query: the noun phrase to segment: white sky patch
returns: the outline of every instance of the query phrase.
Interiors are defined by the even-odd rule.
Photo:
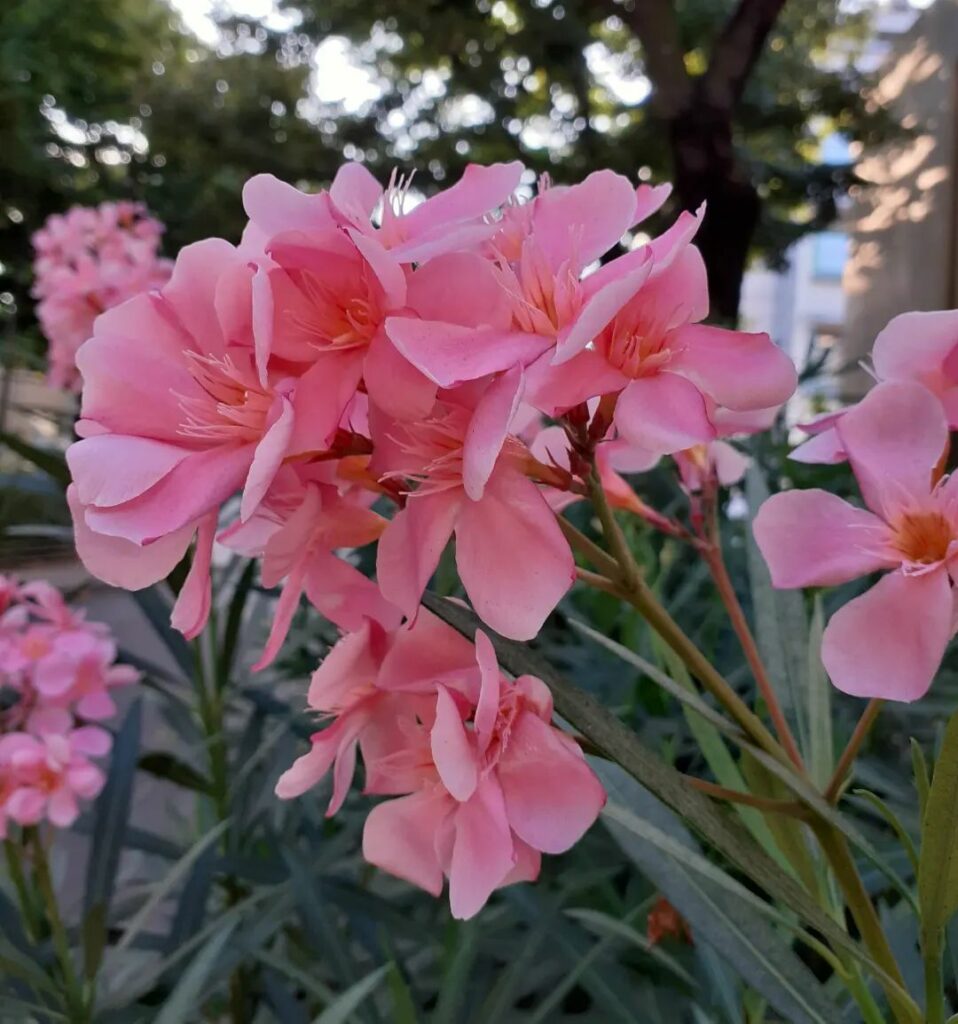
[[[600,41],[587,46],[584,51],[588,68],[598,83],[623,104],[633,106],[642,103],[648,96],[651,90],[651,84],[645,76],[626,66],[630,61],[623,55],[614,54]]]
[[[217,12],[251,18],[260,21],[268,28],[279,30],[293,27],[298,21],[296,14],[280,13],[275,0],[168,0],[169,4],[181,17],[186,27],[203,42],[213,46],[220,39],[214,16]]]
[[[329,36],[316,49],[314,57],[313,87],[314,95],[321,103],[341,105],[347,113],[355,113],[365,105],[376,100],[382,92],[371,72],[357,61],[353,48],[345,37]]]

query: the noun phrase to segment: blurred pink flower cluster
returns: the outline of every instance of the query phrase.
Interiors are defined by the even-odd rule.
[[[96,207],[73,207],[64,214],[55,214],[33,235],[35,283],[33,293],[38,300],[37,315],[48,344],[48,383],[53,387],[79,391],[80,379],[75,366],[76,351],[93,333],[93,322],[100,313],[141,292],[162,286],[169,278],[171,263],[157,255],[163,227],[139,202],[105,202]]]
[[[385,190],[360,163],[342,166],[328,191],[308,195],[265,174],[247,182],[243,198],[249,221],[239,247],[215,238],[184,248],[166,285],[101,314],[76,360],[84,379],[78,442],[67,453],[73,481],[69,494],[78,551],[92,572],[115,585],[137,590],[166,577],[196,539],[191,568],[173,611],[173,624],[190,638],[203,629],[211,603],[210,564],[214,539],[262,562],[263,582],[284,587],[259,669],[277,656],[302,593],[347,635],[330,659],[365,658],[356,680],[315,688],[314,708],[336,717],[293,776],[314,780],[325,771],[336,736],[336,792],[343,793],[360,743],[370,792],[405,794],[371,815],[366,850],[373,861],[434,891],[449,876],[456,913],[471,914],[504,879],[534,875],[539,853],[567,847],[595,815],[602,800],[587,768],[572,743],[550,726],[551,708],[540,682],[507,682],[472,651],[455,676],[420,637],[420,599],[451,538],[462,586],[481,621],[508,638],[530,640],[572,584],[576,567],[556,512],[589,491],[590,469],[584,445],[595,452],[612,503],[651,515],[620,474],[648,468],[664,455],[678,455],[687,489],[734,478],[743,466],[721,438],[765,428],[796,386],[793,364],[767,337],[704,326],[709,300],[703,261],[693,242],[703,214],[682,213],[664,235],[618,248],[668,198],[669,187],[636,186],[612,171],[598,171],[576,185],[527,187],[520,163],[468,167],[458,183],[416,204],[408,182],[394,176]],[[407,813],[410,848],[391,859],[377,841],[377,822]],[[422,665],[411,690],[395,684],[391,644],[413,645]],[[534,764],[533,749],[567,767],[575,813]],[[378,542],[375,584],[356,569],[346,550]],[[465,884],[488,854],[487,873]]]
[[[833,586],[885,570],[877,584],[839,609],[824,631],[822,653],[824,665],[836,686],[853,695],[912,702],[927,692],[957,626],[954,583],[958,576],[958,474],[946,474],[951,432],[958,424],[958,310],[907,313],[893,319],[874,342],[873,364],[878,383],[860,403],[806,426],[813,437],[794,451],[793,458],[805,463],[849,461],[866,507],[861,508],[821,489],[787,491],[772,497],[760,510],[755,522],[755,536],[777,587]]]
[[[137,681],[138,673],[128,666],[115,665],[116,647],[105,624],[87,622],[82,613],[70,608],[58,590],[46,582],[21,583],[0,575],[0,836],[5,835],[8,820],[27,827],[45,818],[58,827],[68,827],[79,814],[78,799],[94,798],[104,783],[104,773],[89,759],[109,753],[111,736],[105,729],[86,723],[108,719],[117,711],[110,691]]]

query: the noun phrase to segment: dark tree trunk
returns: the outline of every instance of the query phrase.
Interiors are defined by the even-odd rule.
[[[761,200],[756,189],[735,160],[730,112],[712,109],[699,97],[695,97],[683,114],[673,120],[670,125],[676,196],[683,208],[696,210],[704,201],[707,205],[707,214],[695,241],[702,254],[708,274],[712,320],[732,325],[737,322],[742,283],[751,242],[758,224],[761,210]]]

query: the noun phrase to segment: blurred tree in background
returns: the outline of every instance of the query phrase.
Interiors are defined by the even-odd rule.
[[[214,44],[192,37],[163,0],[29,0],[0,9],[0,264],[0,308],[19,310],[21,327],[29,328],[30,234],[50,213],[111,197],[142,198],[168,226],[167,253],[208,234],[237,238],[242,181],[261,170],[313,187],[328,181],[344,157],[366,159],[383,178],[394,164],[420,167],[419,188],[458,175],[465,163],[519,158],[562,181],[606,165],[635,178],[676,181],[673,209],[709,201],[710,215],[699,241],[709,266],[715,315],[734,319],[745,261],[756,250],[777,261],[794,238],[833,219],[836,200],[852,183],[851,167],[822,161],[819,140],[836,129],[851,140],[870,141],[888,128],[879,115],[867,109],[853,55],[865,29],[863,15],[848,15],[838,0],[456,0],[395,0],[387,6],[350,0],[280,0],[279,28],[224,14]],[[367,73],[372,98],[363,103],[321,102],[312,86],[332,36],[349,41],[338,51]]]

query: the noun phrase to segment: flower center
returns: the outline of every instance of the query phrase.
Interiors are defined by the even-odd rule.
[[[187,352],[190,373],[204,393],[200,396],[180,397],[180,402],[185,418],[178,432],[197,441],[213,444],[235,441],[246,443],[259,440],[265,432],[268,417],[274,398],[272,393],[260,385],[251,365],[245,367],[237,366],[228,355],[219,358]]]
[[[315,341],[316,345],[324,349],[344,349],[368,345],[377,331],[382,319],[382,314],[363,272],[362,279],[355,282],[356,287],[348,297],[338,294],[326,285],[314,274],[306,272],[300,276],[300,287],[308,302],[308,314],[291,314],[292,322]]]
[[[909,512],[903,513],[895,525],[895,546],[905,560],[917,564],[928,565],[940,562],[946,558],[950,544],[954,536],[954,531],[951,523],[940,511]]]

